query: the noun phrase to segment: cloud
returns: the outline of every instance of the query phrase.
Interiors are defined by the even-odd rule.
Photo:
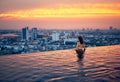
[[[81,17],[88,17],[103,16],[120,16],[120,4],[101,4],[95,3],[97,4],[83,3],[85,4],[81,3],[83,4],[79,3],[81,4],[60,4],[52,5],[52,6],[50,5],[45,7],[32,9],[21,10],[11,11],[3,13],[0,14],[0,17],[8,17],[23,18],[57,18],[64,17],[62,18]]]
[[[71,28],[92,27],[90,28],[102,27],[104,28],[109,26],[110,25],[114,26],[119,28],[120,26],[120,22],[119,24],[120,18],[120,0],[1,0],[0,3],[0,29],[14,29],[19,28],[19,29],[27,25],[28,26],[32,27],[37,26],[35,27],[51,28],[64,28],[68,29]]]
[[[49,5],[64,4],[69,4],[67,5],[71,4],[86,3],[96,4],[97,2],[97,4],[100,3],[105,4],[103,3],[111,4],[112,3],[113,4],[120,3],[120,1],[118,0],[1,0],[0,3],[0,13],[3,12],[9,11],[22,10],[31,9],[45,7]]]

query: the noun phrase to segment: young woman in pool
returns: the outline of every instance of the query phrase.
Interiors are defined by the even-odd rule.
[[[79,56],[80,58],[84,56],[83,55],[86,49],[84,44],[83,39],[80,35],[78,38],[78,39],[76,47],[76,53],[78,54],[78,58]]]

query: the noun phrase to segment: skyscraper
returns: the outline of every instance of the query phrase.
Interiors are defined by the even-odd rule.
[[[37,28],[32,28],[31,34],[31,38],[32,40],[36,40],[37,38]]]
[[[22,29],[22,40],[24,41],[28,41],[29,39],[29,27],[25,27],[23,28]]]
[[[58,41],[59,39],[59,33],[55,32],[53,32],[52,35],[52,40],[54,41]]]

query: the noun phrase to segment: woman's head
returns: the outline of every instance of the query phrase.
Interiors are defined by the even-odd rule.
[[[83,41],[83,40],[82,36],[79,36],[78,39],[81,44],[85,43]]]

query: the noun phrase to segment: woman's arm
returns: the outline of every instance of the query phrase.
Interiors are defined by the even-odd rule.
[[[83,43],[84,53],[86,49],[84,44]]]
[[[79,45],[77,41],[76,50],[78,50],[78,45]]]

